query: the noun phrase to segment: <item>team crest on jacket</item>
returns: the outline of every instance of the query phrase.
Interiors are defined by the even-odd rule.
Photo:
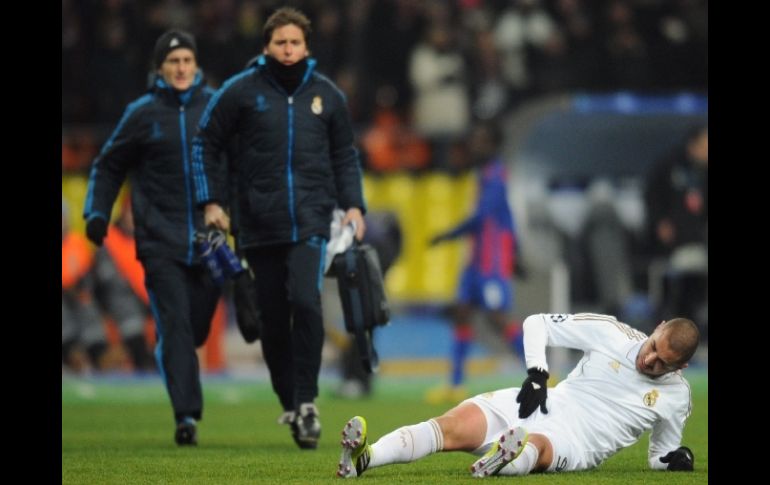
[[[155,121],[152,125],[152,129],[151,138],[153,140],[159,140],[163,138],[163,133],[160,127],[160,126],[159,122]]]
[[[256,100],[255,110],[259,112],[264,112],[268,110],[269,109],[269,105],[266,100],[265,96],[261,94],[257,95]]]
[[[653,389],[645,394],[643,397],[643,401],[646,406],[649,407],[653,407],[656,403],[659,396],[659,391],[655,389]]]
[[[323,111],[322,100],[320,96],[315,96],[312,101],[311,107],[311,111],[316,115],[320,115]]]

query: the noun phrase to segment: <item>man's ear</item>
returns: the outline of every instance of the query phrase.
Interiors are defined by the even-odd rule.
[[[689,365],[690,364],[687,363],[683,364],[681,367],[680,365],[680,369],[683,369],[688,367]]]

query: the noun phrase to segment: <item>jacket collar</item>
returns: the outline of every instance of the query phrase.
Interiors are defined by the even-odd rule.
[[[278,82],[267,67],[267,60],[265,54],[261,54],[255,58],[246,66],[249,68],[255,67],[259,71],[265,74],[273,84],[278,85]],[[302,80],[295,93],[299,91],[307,82],[313,72],[314,72],[317,62],[316,58],[308,57],[307,60],[307,68],[305,73],[302,78]]]
[[[162,76],[156,75],[155,81],[150,89],[161,95],[175,99],[182,105],[186,105],[200,86],[203,84],[203,72],[199,69],[194,78],[192,85],[186,91],[176,91],[166,82]]]

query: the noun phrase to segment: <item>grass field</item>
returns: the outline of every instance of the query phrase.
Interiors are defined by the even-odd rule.
[[[138,484],[142,483],[191,484],[299,483],[306,484],[342,483],[334,475],[339,454],[339,433],[347,419],[357,414],[367,417],[370,439],[374,439],[402,425],[416,423],[442,413],[447,406],[430,406],[422,401],[422,392],[436,380],[379,378],[373,397],[353,401],[335,398],[330,391],[334,382],[322,382],[322,392],[318,400],[323,428],[321,442],[317,451],[298,450],[289,434],[288,427],[276,424],[280,409],[268,383],[256,380],[209,378],[204,380],[205,406],[204,419],[198,426],[199,446],[179,448],[173,442],[173,419],[168,399],[159,379],[62,379],[62,484]],[[685,372],[692,385],[694,408],[684,433],[684,443],[693,450],[696,458],[694,473],[665,473],[648,470],[646,462],[647,435],[634,446],[619,453],[593,471],[529,476],[518,479],[530,484],[699,484],[708,482],[708,381],[706,372]],[[411,464],[387,466],[370,470],[359,479],[367,483],[419,483],[438,484],[479,482],[469,476],[468,468],[475,458],[467,453],[440,453]],[[476,379],[469,390],[475,393],[520,382],[498,377]]]

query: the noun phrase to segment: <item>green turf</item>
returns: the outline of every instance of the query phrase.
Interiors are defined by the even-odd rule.
[[[368,419],[370,438],[376,438],[404,424],[412,424],[440,414],[447,406],[430,406],[422,402],[422,392],[436,380],[387,378],[379,380],[373,397],[354,401],[335,398],[330,391],[334,382],[324,382],[318,402],[324,427],[320,447],[315,451],[302,451],[295,446],[286,427],[274,422],[281,411],[267,383],[253,380],[208,379],[204,381],[205,415],[199,426],[199,447],[178,448],[173,441],[173,422],[167,396],[159,381],[80,380],[62,379],[62,484],[102,483],[129,484],[149,483],[200,484],[292,483],[314,484],[341,483],[334,475],[339,454],[338,433],[349,417],[360,413]],[[594,471],[530,476],[523,478],[528,483],[569,484],[675,484],[708,483],[707,375],[687,373],[693,389],[694,408],[685,430],[684,443],[691,447],[696,457],[695,473],[674,473],[649,471],[646,462],[647,435],[635,446],[618,453]],[[466,453],[439,453],[412,464],[387,466],[370,470],[360,479],[367,483],[478,483],[478,479],[470,479],[468,468],[475,458]],[[472,393],[505,386],[507,380],[499,378],[478,379],[469,387]]]

